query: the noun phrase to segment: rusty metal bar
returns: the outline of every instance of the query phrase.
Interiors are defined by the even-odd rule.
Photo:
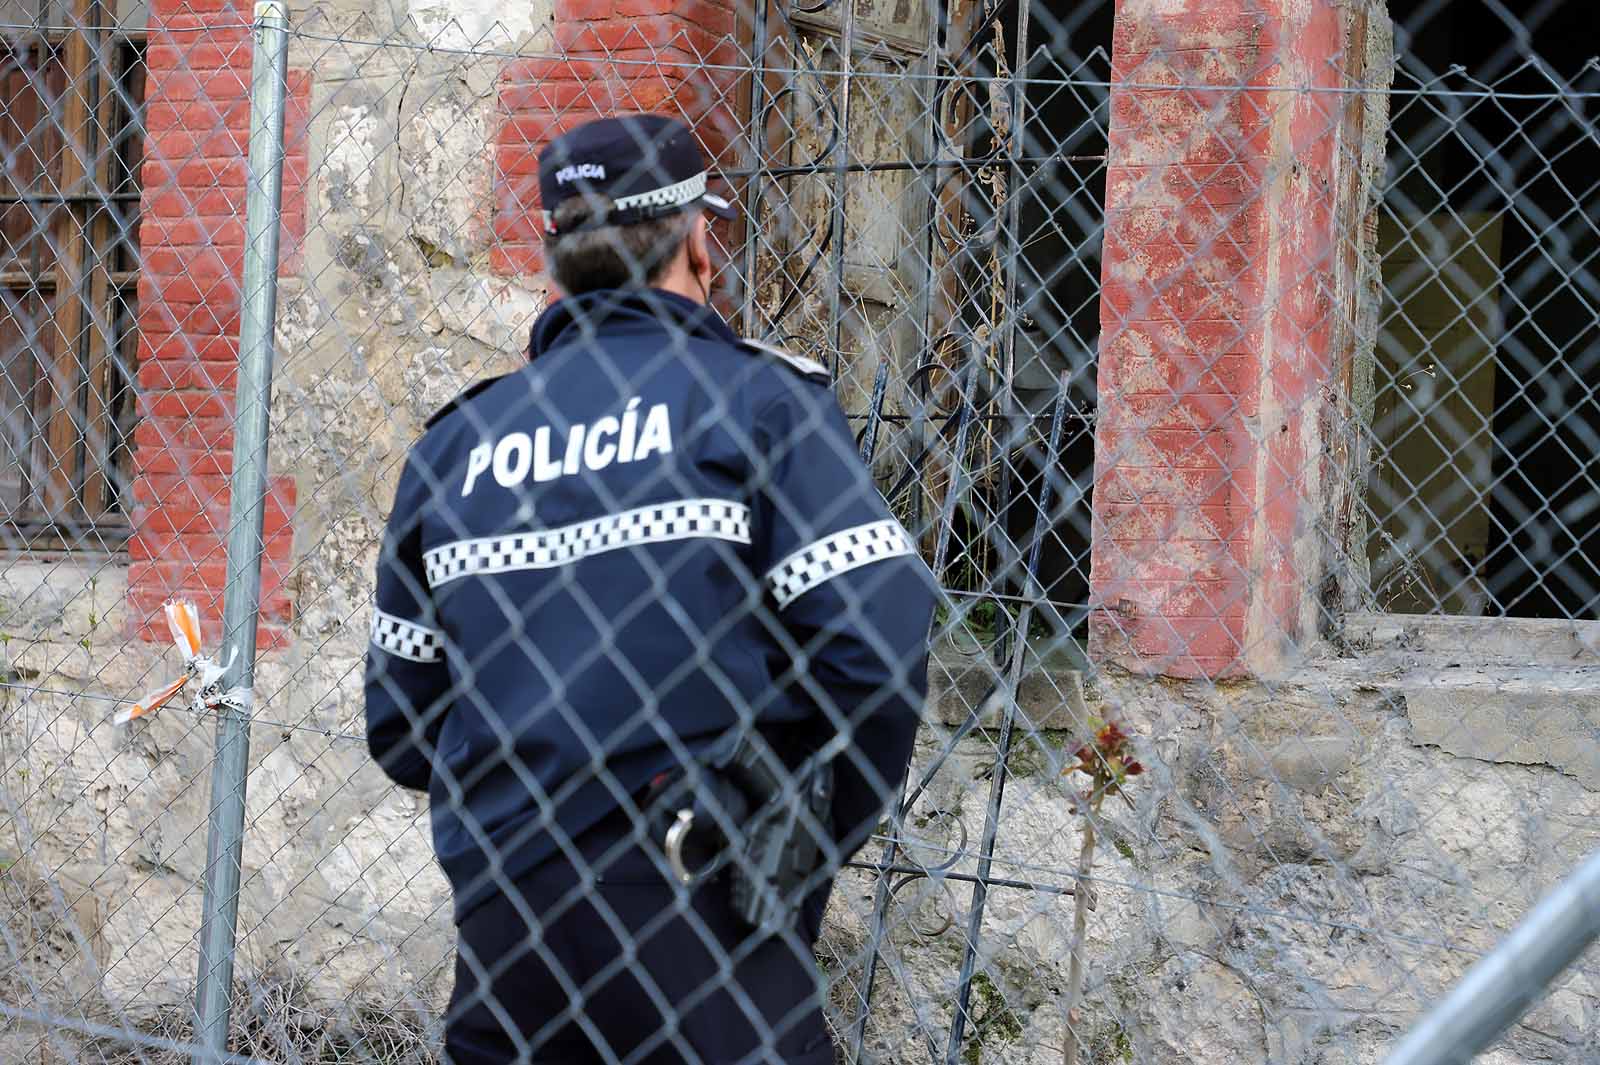
[[[834,278],[827,294],[833,346],[830,368],[836,380],[839,375],[844,335],[843,317],[841,307],[845,286],[845,236],[847,225],[847,205],[850,144],[850,117],[853,64],[853,47],[856,17],[855,0],[844,0],[840,23],[838,52],[839,62],[839,106],[833,165],[834,169],[833,198],[830,234]]]
[[[0,194],[0,206],[27,204],[67,205],[86,203],[139,202],[142,194],[138,192],[121,193],[93,192],[70,194]]]
[[[1018,697],[1027,655],[1027,633],[1037,601],[1044,598],[1037,578],[1043,543],[1050,528],[1051,478],[1045,477],[1025,568],[1029,601],[1024,603],[1015,621],[1010,650],[1011,658],[1004,695],[1004,709],[971,903],[966,941],[958,980],[957,1001],[946,1056],[947,1065],[959,1064],[987,899],[987,881],[992,866],[1018,704]],[[1058,377],[1058,391],[1043,465],[1047,470],[1059,458],[1065,411],[1069,402],[1067,373]]]
[[[1022,245],[1019,236],[1022,175],[1014,160],[1023,151],[1027,89],[1030,0],[1019,0],[1011,84],[1011,128],[1007,139],[1012,162],[1007,171],[1006,225],[997,229],[997,243],[1011,254],[1004,255],[1005,286],[999,321],[990,324],[1002,337],[1000,405],[1004,414],[1014,414],[1017,400],[1014,392],[1017,270]],[[979,856],[978,876],[988,875],[998,834],[1000,807],[1003,799],[1019,689],[1027,651],[1027,636],[1034,603],[1025,603],[1013,623],[1009,636],[996,642],[997,657],[1010,653],[1004,709]],[[957,987],[956,1004],[946,1054],[947,1065],[959,1065],[987,899],[986,884],[975,883]],[[1002,471],[994,520],[1002,543],[1006,570],[1017,561],[1009,533],[1003,528],[1013,492],[1012,435],[1009,431],[998,447]],[[1025,572],[1030,592],[1037,583],[1037,568],[1048,524],[1050,480],[1046,477]],[[1060,379],[1044,465],[1047,471],[1058,455],[1068,396],[1065,376]]]

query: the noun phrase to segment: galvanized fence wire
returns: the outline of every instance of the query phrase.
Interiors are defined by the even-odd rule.
[[[516,1048],[581,1037],[605,1061],[705,1060],[695,1028],[713,1008],[748,1018],[763,986],[718,973],[694,988],[632,963],[671,936],[731,968],[767,945],[713,928],[680,892],[641,928],[585,878],[621,859],[533,813],[514,847],[485,810],[485,776],[546,815],[584,779],[638,814],[621,735],[639,724],[683,767],[694,764],[681,693],[728,706],[729,722],[806,704],[888,811],[840,871],[815,945],[793,929],[778,941],[816,981],[837,1061],[1366,1062],[1380,1060],[1419,1015],[1600,843],[1600,543],[1600,410],[1599,71],[1577,3],[1223,5],[1193,16],[1153,2],[876,5],[854,0],[689,9],[327,5],[287,13],[284,68],[258,66],[269,10],[75,1],[1,7],[0,432],[0,1059],[33,1062],[435,1062],[452,1019],[507,1020],[530,996],[497,991],[450,1007],[459,973],[482,979],[497,961],[462,950],[434,834],[498,856],[455,886],[505,898],[511,939],[557,1002]],[[876,779],[862,714],[919,687],[903,675],[849,703],[738,537],[634,545],[566,567],[415,582],[413,623],[441,631],[457,721],[479,721],[490,743],[465,767],[412,705],[435,793],[395,787],[368,752],[366,710],[416,678],[370,638],[384,530],[421,477],[429,545],[549,529],[566,496],[493,467],[476,476],[529,510],[495,524],[460,501],[467,453],[402,473],[429,417],[475,381],[564,363],[526,359],[530,326],[552,301],[532,160],[549,138],[595,116],[657,110],[690,123],[738,220],[712,225],[712,303],[736,331],[822,363],[849,433],[784,439],[815,468],[857,455],[941,591],[928,638],[927,697],[905,781]],[[715,430],[738,493],[783,492],[759,458],[774,426],[738,414],[680,316],[647,357],[625,361],[588,335],[576,342],[617,408],[670,376],[720,416],[676,432],[675,460],[629,480],[573,462],[556,483],[591,501],[585,520],[703,495],[691,449]],[[1491,1052],[1497,1062],[1583,1061],[1600,1051],[1593,955],[1556,980]],[[202,651],[247,698],[175,701],[118,725],[182,668],[161,610],[169,598],[196,602]],[[596,734],[578,695],[515,711],[484,696],[512,664],[555,692],[608,669],[625,724]],[[469,404],[454,417],[484,441],[581,423],[572,394],[533,392],[502,415]],[[269,89],[281,103],[282,197],[272,210],[249,134]],[[521,747],[534,714],[580,752],[570,779],[549,780]],[[835,582],[841,623],[884,617],[877,562]],[[580,972],[541,929],[582,919],[614,949]],[[248,413],[268,373],[265,484],[250,489]],[[648,1007],[629,1025],[610,1012],[620,972],[638,973]],[[822,536],[835,499],[803,496],[774,506]],[[805,1023],[801,1011],[755,1022],[774,1061]],[[728,678],[762,657],[783,663],[756,697]],[[514,869],[518,848],[551,837],[544,881]],[[723,574],[710,593],[685,580],[693,558]],[[622,574],[643,575],[633,602],[607,598]],[[650,647],[686,647],[664,673]]]

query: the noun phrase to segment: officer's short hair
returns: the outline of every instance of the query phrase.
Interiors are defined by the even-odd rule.
[[[609,197],[592,194],[562,202],[553,213],[553,221],[560,234],[547,237],[545,246],[553,278],[566,293],[574,295],[592,290],[650,284],[659,279],[687,238],[695,211],[681,211],[633,224],[582,227],[593,213],[610,211],[612,204]]]

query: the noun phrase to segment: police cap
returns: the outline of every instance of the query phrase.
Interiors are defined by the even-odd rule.
[[[565,232],[607,225],[633,224],[700,206],[725,219],[736,215],[726,199],[708,192],[705,160],[688,125],[663,115],[635,114],[592,121],[555,139],[539,155],[539,174],[544,227],[548,234],[557,235],[552,215],[559,205],[577,196],[605,196],[612,202],[609,210],[595,212]]]

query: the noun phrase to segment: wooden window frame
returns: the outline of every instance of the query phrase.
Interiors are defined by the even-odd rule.
[[[0,263],[0,286],[15,304],[29,298],[50,309],[37,333],[54,341],[31,367],[33,381],[18,390],[26,402],[25,420],[32,428],[18,473],[20,491],[15,507],[0,515],[0,549],[43,558],[70,552],[123,552],[131,533],[126,477],[119,486],[117,473],[130,467],[137,347],[137,238],[138,219],[145,91],[140,86],[147,34],[117,30],[105,0],[73,0],[73,30],[40,32],[7,39],[9,52],[28,56],[41,72],[53,61],[62,64],[65,82],[57,103],[34,117],[34,129],[59,122],[61,173],[54,181],[41,169],[29,187],[0,194],[0,204],[37,203],[49,214],[48,234],[31,234],[34,264],[31,270],[14,255]],[[40,269],[37,240],[54,243],[54,269]],[[13,358],[5,372],[28,365],[26,358]],[[75,298],[57,299],[61,292],[76,292]],[[120,209],[125,229],[116,225]],[[122,93],[134,96],[126,107]]]

